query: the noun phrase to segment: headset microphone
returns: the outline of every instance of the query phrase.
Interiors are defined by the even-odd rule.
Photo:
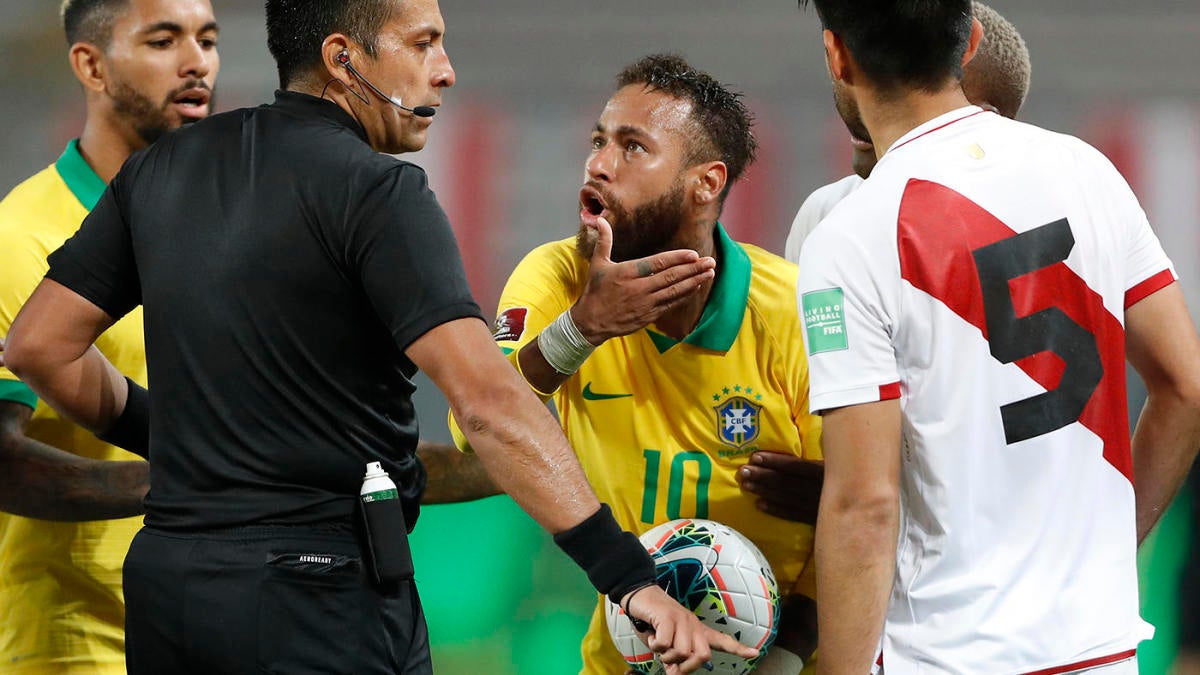
[[[411,108],[404,106],[400,98],[386,95],[362,75],[357,70],[351,63],[348,51],[344,49],[336,55],[337,62],[345,67],[353,76],[364,84],[381,98],[403,110],[410,112],[415,116],[424,118],[433,117],[436,113],[435,108],[428,106],[417,106]],[[365,102],[368,102],[362,95],[352,89],[348,90]]]

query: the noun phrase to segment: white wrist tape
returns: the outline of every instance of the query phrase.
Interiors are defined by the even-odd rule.
[[[539,334],[537,339],[539,348],[544,358],[558,373],[569,376],[575,373],[595,349],[594,345],[587,341],[574,322],[569,309],[561,314]]]

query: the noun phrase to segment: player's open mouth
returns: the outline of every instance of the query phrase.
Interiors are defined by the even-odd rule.
[[[201,118],[208,115],[208,106],[211,96],[211,92],[202,88],[194,88],[183,91],[172,100],[172,106],[178,111],[181,116],[191,118]]]
[[[873,146],[872,142],[857,137],[852,134],[850,138],[852,146],[857,150],[861,150],[866,151],[873,150]]]
[[[599,191],[592,187],[585,185],[580,192],[580,214],[581,220],[587,223],[593,222],[601,216],[606,216],[607,212],[607,208],[604,200]]]

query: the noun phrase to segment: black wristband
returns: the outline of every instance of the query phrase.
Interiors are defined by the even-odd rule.
[[[607,504],[602,504],[599,510],[579,524],[554,536],[554,542],[582,568],[595,588],[618,604],[626,593],[654,582],[656,577],[654,562],[636,536],[619,528]]]
[[[128,394],[124,409],[107,431],[102,434],[96,434],[99,439],[145,458],[149,460],[149,398],[148,391],[127,377]]]

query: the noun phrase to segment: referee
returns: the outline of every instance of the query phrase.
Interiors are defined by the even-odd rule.
[[[49,258],[50,270],[12,325],[6,357],[10,368],[56,409],[125,446],[152,454],[146,521],[126,557],[127,658],[129,673],[431,673],[425,623],[410,574],[377,583],[364,550],[405,550],[403,527],[368,544],[354,523],[365,464],[380,461],[396,483],[408,527],[415,523],[426,476],[414,453],[418,431],[411,398],[415,370],[423,369],[443,392],[495,482],[518,501],[588,573],[595,586],[652,626],[651,647],[686,673],[703,665],[711,645],[752,657],[755,652],[706,627],[652,583],[653,564],[633,535],[623,532],[595,497],[554,419],[497,351],[469,291],[453,235],[420,167],[383,155],[421,149],[444,91],[455,79],[443,43],[444,24],[435,0],[267,0],[267,34],[283,88],[272,104],[221,114],[165,138],[124,165],[78,233]],[[128,382],[91,345],[98,334],[141,303],[144,309],[149,376],[155,395]]]

